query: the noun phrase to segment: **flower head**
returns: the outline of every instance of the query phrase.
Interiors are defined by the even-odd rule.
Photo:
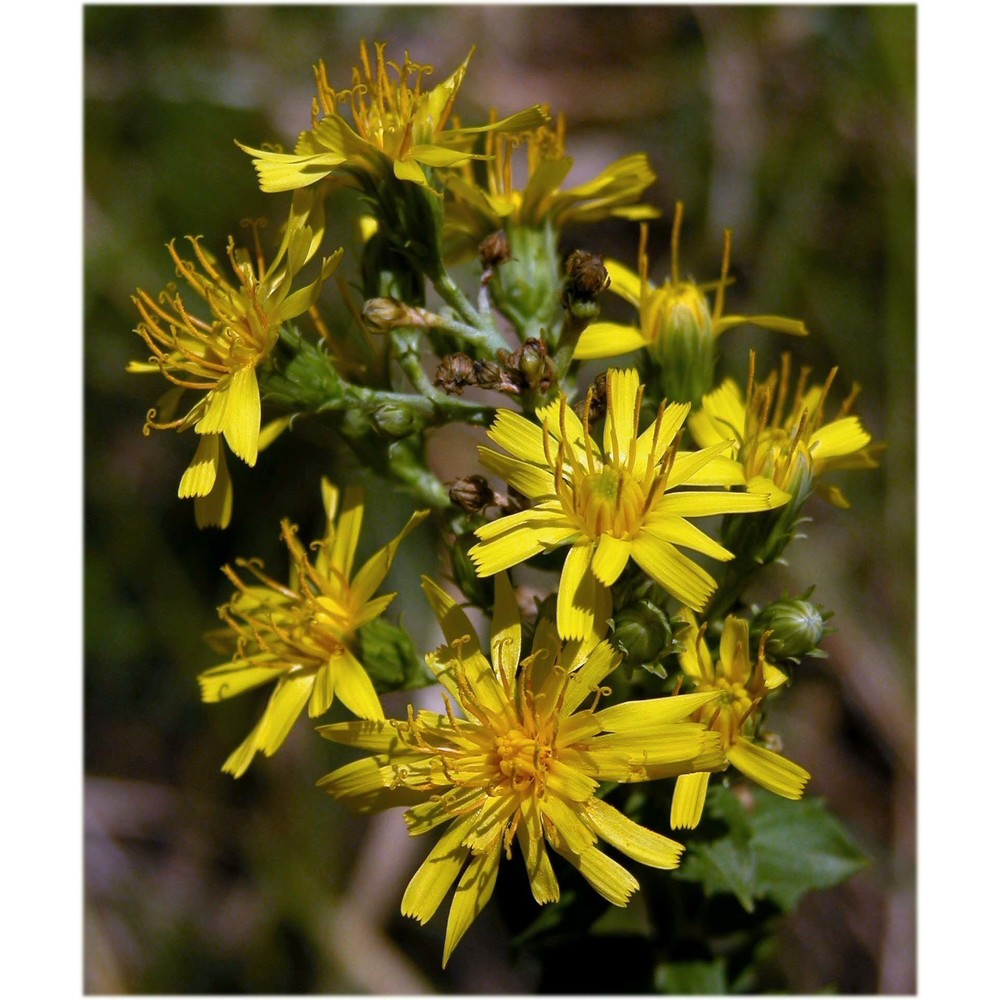
[[[502,852],[509,860],[515,838],[523,855],[533,896],[540,905],[559,899],[559,889],[546,846],[566,858],[603,897],[621,907],[639,886],[633,875],[596,846],[602,839],[635,861],[662,869],[676,868],[683,846],[632,821],[596,795],[600,782],[640,782],[722,764],[717,735],[682,719],[714,696],[695,694],[623,703],[598,711],[604,680],[620,659],[607,643],[590,640],[562,646],[550,621],[540,620],[530,655],[522,659],[520,618],[515,595],[505,575],[498,576],[488,659],[464,611],[427,577],[422,584],[448,642],[427,658],[445,691],[445,715],[410,708],[407,720],[341,723],[319,728],[324,737],[374,753],[321,778],[319,786],[361,812],[408,805],[405,819],[412,836],[449,825],[404,892],[401,912],[427,923],[458,879],[447,925],[444,963],[493,892]]]
[[[427,181],[423,168],[451,167],[466,162],[473,154],[468,150],[477,132],[494,130],[520,131],[540,125],[548,118],[539,105],[483,127],[446,129],[472,51],[448,79],[426,91],[422,81],[434,71],[432,67],[415,63],[406,52],[401,65],[385,58],[385,43],[376,44],[374,65],[364,42],[360,46],[360,66],[353,69],[351,88],[336,92],[330,84],[323,61],[314,67],[319,92],[313,103],[313,129],[300,134],[293,154],[251,148],[238,143],[241,149],[253,156],[263,192],[274,192],[295,189],[316,183],[343,166],[379,173],[388,164],[397,178],[426,187]],[[337,112],[340,104],[348,105],[353,126]]]
[[[780,374],[774,371],[765,381],[757,382],[752,354],[747,405],[736,383],[729,378],[702,399],[702,409],[689,418],[688,427],[698,444],[707,448],[728,439],[732,442],[729,454],[743,465],[747,477],[762,477],[801,500],[813,489],[837,507],[847,508],[848,501],[837,487],[815,481],[830,470],[877,467],[877,450],[857,416],[849,412],[860,390],[856,385],[833,421],[824,424],[824,407],[837,370],[833,369],[823,385],[808,385],[809,368],[803,368],[791,394],[791,357],[785,353]]]
[[[718,282],[702,285],[681,278],[679,255],[680,230],[684,207],[678,203],[674,220],[671,247],[671,272],[663,285],[657,287],[649,280],[649,259],[647,253],[648,226],[641,227],[637,274],[616,260],[607,260],[605,264],[611,277],[611,290],[635,307],[639,314],[639,326],[607,322],[593,323],[582,333],[573,356],[582,360],[611,357],[646,348],[662,370],[665,394],[670,398],[697,403],[714,382],[715,339],[724,332],[739,325],[751,324],[789,334],[806,335],[806,327],[801,321],[767,315],[723,315],[725,287],[728,283],[731,233],[726,230],[721,277]],[[710,307],[705,292],[715,288],[714,306]]]
[[[689,522],[688,518],[771,509],[787,501],[787,496],[772,486],[746,480],[739,464],[720,456],[731,446],[722,442],[696,452],[678,451],[678,436],[691,405],[661,403],[652,425],[639,433],[642,390],[635,370],[610,370],[607,380],[607,407],[602,444],[593,439],[564,397],[537,411],[538,424],[507,410],[499,411],[487,435],[511,456],[480,447],[481,462],[534,502],[530,509],[500,518],[477,529],[479,543],[469,551],[480,576],[489,576],[557,546],[570,545],[559,585],[558,628],[564,638],[580,638],[610,612],[609,590],[632,560],[656,582],[683,603],[701,610],[717,585],[710,574],[678,549],[678,545],[726,561],[734,555]],[[748,491],[733,491],[728,487],[748,485]]]
[[[761,705],[768,693],[786,682],[788,676],[765,659],[762,642],[756,660],[751,660],[748,621],[733,615],[726,617],[720,644],[719,660],[713,663],[704,635],[705,629],[699,627],[691,610],[686,608],[679,613],[686,626],[677,635],[683,646],[679,655],[682,670],[702,694],[714,693],[715,697],[696,710],[692,717],[719,734],[727,761],[749,778],[774,793],[793,800],[799,799],[810,776],[803,768],[770,749],[757,745],[753,740],[759,726]],[[682,775],[678,778],[672,803],[671,824],[673,828],[693,828],[699,823],[704,804],[709,776],[706,772]]]
[[[635,220],[654,218],[660,213],[651,206],[639,203],[640,196],[655,179],[646,154],[634,154],[614,161],[589,182],[562,189],[574,161],[565,155],[565,119],[560,114],[554,127],[547,123],[521,134],[495,132],[486,135],[486,186],[477,184],[470,160],[447,179],[444,236],[449,255],[456,256],[475,250],[484,238],[508,225],[538,227],[548,223],[559,230],[571,222],[593,222],[612,217]],[[516,188],[513,181],[515,152],[520,148],[525,152],[527,172],[524,188]]]
[[[282,744],[296,719],[306,704],[311,718],[324,714],[337,697],[354,715],[369,719],[385,718],[372,681],[355,656],[357,630],[386,611],[396,594],[374,595],[388,573],[398,545],[428,515],[426,511],[415,513],[400,533],[351,576],[363,518],[363,495],[358,488],[347,489],[341,509],[339,490],[324,479],[323,496],[328,524],[323,538],[310,547],[317,553],[312,561],[297,536],[297,529],[286,520],[282,522],[282,535],[293,562],[288,586],[266,575],[258,560],[237,560],[237,566],[257,582],[247,582],[229,565],[223,570],[238,590],[219,613],[230,629],[212,637],[221,649],[235,648],[232,660],[198,676],[204,702],[215,702],[276,680],[275,688],[260,721],[222,767],[237,778],[246,771],[258,749],[270,757]]]
[[[129,372],[160,372],[174,387],[159,410],[150,410],[143,433],[156,429],[194,430],[201,438],[194,458],[182,478],[177,494],[182,498],[194,497],[198,525],[216,524],[225,528],[231,511],[231,487],[221,443],[222,439],[237,456],[253,467],[262,444],[261,407],[256,369],[269,358],[282,324],[308,311],[318,298],[323,281],[335,270],[343,251],[323,259],[318,277],[293,292],[293,280],[317,252],[324,232],[322,205],[308,194],[295,197],[283,241],[275,260],[266,269],[256,225],[253,256],[230,239],[226,250],[235,281],[227,279],[214,258],[202,247],[199,237],[188,237],[197,261],[185,260],[172,242],[167,246],[180,275],[207,306],[211,318],[203,319],[189,311],[181,293],[172,285],[155,299],[140,288],[133,300],[143,320],[136,330],[152,353],[148,361],[130,363]],[[179,418],[172,419],[185,389],[199,393],[197,401]]]

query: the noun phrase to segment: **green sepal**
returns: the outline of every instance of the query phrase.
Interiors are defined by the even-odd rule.
[[[408,633],[402,628],[382,618],[377,618],[362,627],[359,631],[361,650],[360,658],[379,693],[425,687],[435,682],[425,665]]]
[[[821,799],[790,801],[760,789],[752,789],[753,807],[746,809],[732,792],[718,784],[709,789],[706,805],[707,816],[723,822],[729,834],[712,840],[691,843],[675,878],[702,883],[706,896],[731,892],[747,912],[753,912],[756,901],[769,900],[786,912],[791,911],[805,892],[835,886],[867,865],[867,860],[841,823],[828,811]]]
[[[288,325],[281,328],[278,344],[274,352],[272,366],[260,368],[258,374],[262,401],[296,411],[309,411],[341,401],[346,397],[344,384],[331,359],[319,345],[305,338],[296,327]]]

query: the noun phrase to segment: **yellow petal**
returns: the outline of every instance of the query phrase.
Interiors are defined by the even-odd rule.
[[[357,607],[366,603],[384,580],[389,571],[397,550],[402,541],[427,518],[429,511],[423,510],[414,513],[399,534],[367,560],[351,583],[351,598]]]
[[[310,694],[314,680],[312,675],[296,677],[285,677],[278,681],[261,721],[260,731],[257,746],[267,756],[271,756],[282,744],[305,706]]]
[[[439,623],[447,645],[450,646],[458,640],[462,640],[464,649],[469,653],[482,651],[477,634],[465,612],[449,594],[428,576],[421,576],[421,587]]]
[[[617,295],[623,298],[638,309],[641,301],[642,287],[640,276],[625,265],[613,258],[604,261],[605,267],[611,280],[611,290]]]
[[[490,644],[494,665],[502,677],[506,679],[508,690],[513,691],[515,674],[521,658],[521,644],[522,640],[520,612],[515,593],[509,579],[504,572],[494,576],[495,590],[495,602],[491,630]]]
[[[583,806],[583,818],[603,840],[638,862],[659,869],[672,869],[678,867],[684,845],[639,825],[605,802],[595,797]]]
[[[226,528],[231,520],[233,501],[233,490],[224,451],[221,447],[215,482],[210,493],[204,497],[195,497],[194,503],[196,524],[199,528],[212,527]]]
[[[272,658],[254,658],[237,660],[211,669],[198,676],[203,703],[215,702],[232,697],[274,680],[287,669],[283,663],[276,667]]]
[[[327,667],[336,696],[351,712],[360,718],[376,720],[384,719],[384,713],[371,679],[360,663],[349,651],[345,651],[339,655],[331,656]]]
[[[681,553],[671,544],[657,540],[646,532],[638,534],[633,541],[632,557],[645,572],[681,602],[697,610],[702,610],[716,587],[716,582],[703,568]]]
[[[484,446],[478,446],[481,463],[487,470],[498,475],[506,482],[525,495],[534,500],[554,496],[555,489],[552,469],[498,453]]]
[[[727,749],[727,757],[734,766],[749,778],[775,794],[794,800],[800,799],[811,774],[805,769],[778,754],[755,745],[744,739],[738,739]]]
[[[497,836],[496,842],[488,852],[474,857],[461,877],[450,909],[445,940],[442,968],[446,966],[451,954],[474,920],[483,909],[493,893],[498,873],[502,838]]]
[[[543,431],[541,427],[511,410],[498,410],[493,423],[487,432],[488,437],[519,459],[545,467],[549,464],[543,445]],[[551,452],[555,453],[554,446]]]
[[[597,711],[596,717],[607,732],[626,732],[652,729],[658,727],[667,726],[685,721],[700,708],[718,698],[719,690],[625,702]]]
[[[677,778],[672,801],[670,822],[672,829],[694,829],[698,824],[702,814],[710,775],[707,771],[688,774],[683,774]]]
[[[517,837],[524,859],[533,897],[541,905],[558,900],[560,894],[557,880],[546,850],[541,820],[538,808],[538,799],[534,796],[528,796],[521,802],[521,821],[517,828]]]
[[[771,509],[773,505],[769,494],[750,492],[713,492],[673,491],[666,494],[655,502],[655,510],[672,513],[685,517],[713,516],[717,514],[751,512]]]
[[[441,837],[410,881],[403,895],[401,909],[402,915],[413,917],[423,924],[430,920],[438,908],[457,877],[470,852],[462,844],[476,817],[470,816],[456,821]]]
[[[834,421],[821,427],[810,437],[808,445],[810,454],[815,461],[823,461],[851,454],[862,449],[871,442],[871,436],[865,430],[857,417],[849,416]]]
[[[592,568],[594,575],[600,583],[610,587],[616,582],[627,565],[631,550],[631,542],[626,539],[620,539],[608,534],[602,534],[599,540],[592,563]]]
[[[364,495],[361,487],[351,486],[346,490],[335,529],[331,526],[328,530],[328,538],[324,544],[330,551],[330,565],[346,579],[350,576],[358,542],[360,537],[364,511],[363,506]]]
[[[711,537],[680,516],[658,512],[646,520],[640,532],[646,534],[661,541],[683,546],[721,561],[733,559],[733,554]]]
[[[627,455],[629,442],[636,436],[635,420],[636,416],[636,401],[639,390],[639,379],[637,369],[631,368],[626,370],[612,369],[607,373],[607,416],[605,421],[603,441],[604,452],[616,463],[620,461]]]
[[[567,850],[573,854],[580,855],[597,843],[597,836],[581,819],[578,803],[569,804],[558,795],[547,794],[539,803],[541,812],[551,825],[549,829],[554,831],[551,835],[553,844],[557,846],[560,851]],[[592,793],[579,801],[586,802],[593,797]]]
[[[567,859],[571,861],[596,891],[615,906],[625,906],[633,892],[639,888],[638,882],[625,868],[600,851],[597,847],[592,847],[576,858],[567,855]]]
[[[645,348],[648,342],[637,327],[611,322],[597,322],[591,324],[584,330],[576,344],[573,355],[574,360],[594,360],[618,356]]]
[[[332,673],[329,664],[325,664],[316,671],[314,682],[307,710],[310,717],[315,718],[325,713],[332,704],[335,692]]]
[[[204,497],[209,495],[215,484],[220,456],[221,437],[216,434],[199,435],[196,452],[180,481],[178,492],[178,498]]]
[[[260,399],[256,371],[252,365],[246,365],[234,373],[226,393],[227,399],[225,411],[223,431],[227,443],[235,455],[252,467],[257,461],[261,414]]]
[[[391,755],[403,747],[395,720],[383,719],[377,720],[360,719],[320,726],[316,730],[321,736],[334,742],[360,749]]]
[[[594,546],[586,541],[572,546],[566,558],[560,579],[557,602],[557,625],[560,636],[569,639],[582,639],[592,627],[595,607],[595,590],[599,585],[591,569],[591,562]]]

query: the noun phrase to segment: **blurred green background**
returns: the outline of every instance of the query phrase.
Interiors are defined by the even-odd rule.
[[[438,969],[443,920],[421,928],[397,915],[401,890],[430,845],[408,841],[396,812],[367,824],[312,787],[340,758],[302,722],[276,758],[259,761],[236,783],[218,768],[257,717],[261,702],[253,697],[202,707],[194,676],[215,662],[202,638],[230,590],[218,567],[238,555],[260,555],[279,573],[284,564],[277,523],[287,515],[309,534],[319,527],[318,476],[353,474],[333,467],[324,440],[305,429],[264,454],[254,471],[232,461],[237,511],[228,531],[197,532],[190,503],[176,500],[176,486],[194,448],[190,435],[140,434],[161,385],[124,372],[127,361],[145,356],[130,298],[137,285],[155,292],[174,276],[163,244],[177,235],[201,234],[218,249],[243,218],[284,211],[258,189],[248,159],[231,140],[292,142],[309,121],[313,62],[323,58],[336,85],[346,84],[362,37],[435,66],[437,82],[478,45],[457,106],[466,122],[543,101],[566,114],[574,180],[586,180],[618,155],[645,150],[660,178],[648,197],[665,210],[649,237],[654,279],[667,273],[672,203],[685,201],[682,267],[704,281],[717,274],[723,227],[734,229],[735,275],[728,309],[802,316],[812,332],[808,341],[785,342],[762,331],[738,330],[724,337],[722,369],[743,380],[751,346],[766,370],[786,347],[822,374],[839,364],[835,402],[857,381],[864,387],[857,409],[877,440],[889,444],[880,469],[838,479],[854,506],[843,513],[813,502],[808,537],[788,550],[790,567],[761,581],[759,600],[816,583],[815,600],[836,612],[828,659],[801,668],[777,724],[791,756],[814,774],[808,793],[825,798],[872,859],[871,867],[834,891],[811,894],[781,927],[776,962],[793,992],[907,993],[915,989],[914,844],[915,7],[609,7],[475,6],[85,7],[85,54],[85,989],[90,993],[529,992],[539,989],[542,971],[527,958],[512,959],[492,907],[477,922],[444,974]],[[564,241],[634,263],[636,227],[605,222]],[[419,567],[404,556],[391,577],[397,605],[422,642],[425,614],[414,583]],[[374,546],[405,522],[407,501],[385,494],[370,513]]]

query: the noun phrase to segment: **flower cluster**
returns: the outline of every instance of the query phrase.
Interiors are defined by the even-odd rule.
[[[811,775],[782,754],[764,722],[770,699],[788,689],[804,656],[819,656],[828,616],[802,596],[751,608],[744,592],[790,543],[802,506],[815,491],[842,508],[846,501],[827,473],[875,466],[878,448],[852,409],[855,389],[832,421],[823,419],[835,373],[818,386],[791,383],[789,355],[773,375],[758,380],[752,353],[745,396],[722,370],[716,342],[725,330],[747,323],[792,335],[806,335],[804,323],[778,316],[724,313],[732,238],[725,233],[721,277],[706,284],[684,278],[678,263],[682,205],[675,206],[670,274],[659,287],[650,280],[646,223],[660,211],[642,199],[655,177],[646,153],[624,155],[582,183],[571,184],[565,120],[542,104],[470,127],[456,118],[456,101],[472,57],[431,88],[431,67],[361,44],[360,64],[335,87],[326,64],[318,62],[311,125],[289,154],[272,145],[246,146],[264,193],[292,197],[278,252],[267,266],[255,224],[251,251],[227,244],[230,279],[199,237],[190,238],[194,261],[168,245],[177,273],[205,304],[200,318],[172,284],[158,298],[139,290],[137,331],[151,356],[129,370],[161,373],[171,386],[144,428],[193,430],[200,440],[178,495],[194,498],[197,524],[226,527],[234,513],[223,444],[250,467],[280,432],[314,420],[336,444],[321,487],[325,528],[308,548],[289,519],[280,523],[291,566],[286,582],[268,574],[259,559],[237,559],[222,570],[234,589],[208,642],[226,660],[199,674],[202,700],[213,703],[269,686],[261,718],[221,768],[236,777],[281,746],[304,709],[315,719],[339,702],[353,718],[318,727],[324,738],[364,755],[337,765],[318,786],[359,813],[401,807],[409,834],[441,833],[402,896],[402,912],[425,924],[455,887],[444,934],[444,963],[492,896],[502,860],[519,848],[536,903],[560,901],[559,856],[608,903],[624,907],[640,883],[607,849],[656,871],[678,868],[686,847],[664,831],[697,830],[713,781],[733,781],[733,771],[784,799],[799,800]],[[435,528],[408,541],[405,572],[416,572],[446,642],[422,658],[391,608],[395,593],[379,593],[405,540],[426,520]],[[331,309],[322,294],[345,249],[323,253],[328,194],[343,184],[362,190],[356,280],[337,280],[347,308]],[[610,220],[640,223],[638,272],[597,252],[560,246],[565,227]],[[354,571],[366,534],[363,493],[345,481],[351,460],[382,482],[379,510],[400,498],[402,528]],[[458,479],[441,481],[429,432],[446,423],[465,423],[486,436]],[[409,706],[403,718],[386,718],[381,693],[437,684],[444,711]],[[636,324],[600,321],[601,298],[609,290],[637,310]],[[482,271],[467,291],[447,267],[477,253]],[[587,371],[585,363],[639,352],[634,364]]]

